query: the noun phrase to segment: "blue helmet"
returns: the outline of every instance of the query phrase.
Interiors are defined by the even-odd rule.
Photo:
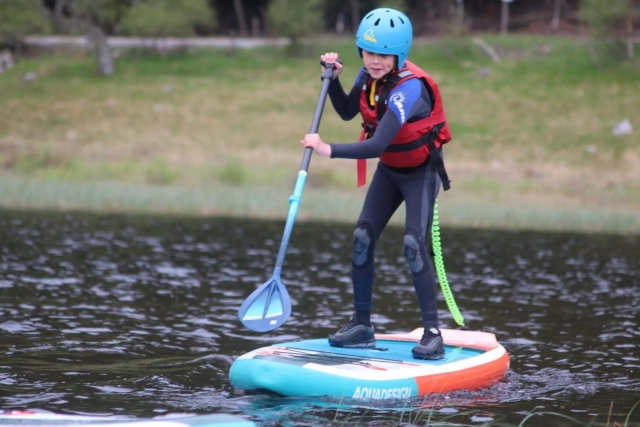
[[[361,58],[363,49],[375,53],[382,54],[397,55],[399,69],[403,68],[411,46],[413,34],[411,22],[405,14],[397,10],[386,8],[378,8],[365,15],[361,22],[356,35],[356,42]]]

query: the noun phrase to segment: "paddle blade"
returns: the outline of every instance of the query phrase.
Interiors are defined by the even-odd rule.
[[[242,304],[238,312],[238,316],[242,323],[248,328],[257,332],[264,332],[272,330],[278,327],[284,323],[290,315],[291,311],[291,301],[287,289],[279,279],[272,278],[255,290]]]

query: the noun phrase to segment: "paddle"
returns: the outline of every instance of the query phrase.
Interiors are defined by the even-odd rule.
[[[290,206],[283,236],[272,277],[253,292],[243,303],[238,312],[238,317],[246,327],[257,332],[264,332],[272,330],[283,324],[291,314],[291,301],[287,290],[280,277],[283,264],[292,230],[300,203],[313,148],[305,148],[301,167],[296,182],[293,194],[289,199]],[[322,85],[310,131],[309,133],[317,133],[333,71],[334,64],[323,64],[327,70],[321,74]]]

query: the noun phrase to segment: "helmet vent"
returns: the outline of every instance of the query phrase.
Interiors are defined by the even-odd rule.
[[[400,23],[405,24],[404,20],[399,16],[398,15],[398,19],[402,22]]]
[[[376,26],[379,24],[380,20],[381,19],[377,19],[374,24]]]
[[[368,15],[364,18],[367,19],[368,19],[375,14],[372,13]]]
[[[390,20],[390,24],[392,28],[395,27],[393,20]]]

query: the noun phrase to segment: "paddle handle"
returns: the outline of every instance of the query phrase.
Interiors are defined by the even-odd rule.
[[[322,84],[319,96],[310,130],[311,134],[317,133],[321,119],[329,86],[333,76],[333,70],[336,64],[327,64],[322,61],[322,65],[325,66],[325,71],[321,74]],[[300,170],[303,171],[307,171],[308,169],[313,151],[313,149],[308,147],[304,149],[304,154]]]

